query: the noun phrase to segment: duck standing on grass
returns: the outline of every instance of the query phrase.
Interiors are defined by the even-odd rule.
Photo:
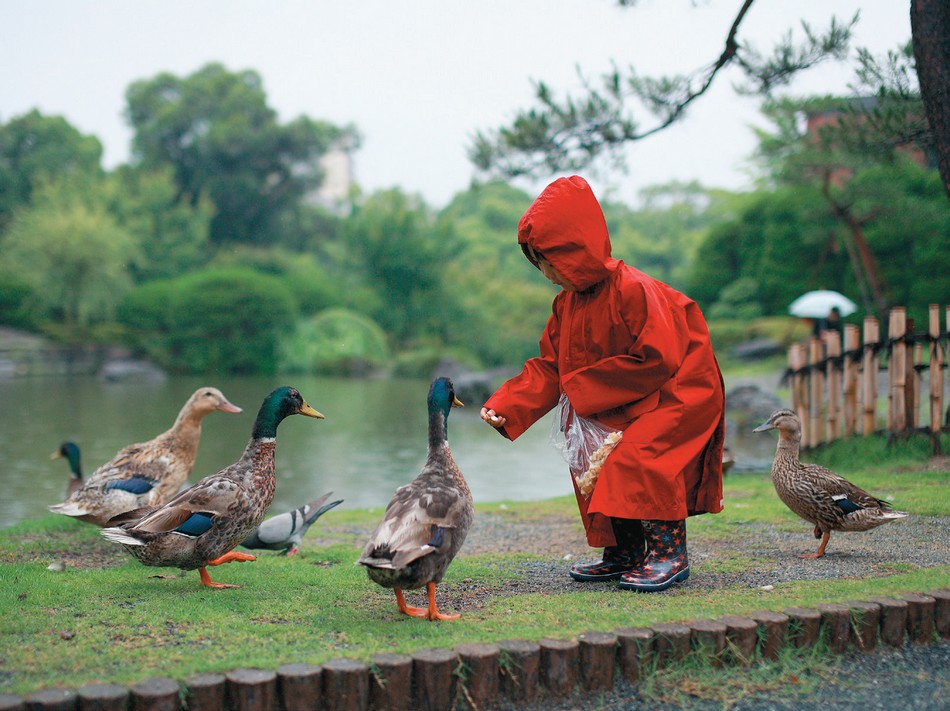
[[[814,524],[814,536],[822,540],[817,553],[801,554],[801,558],[819,558],[823,556],[832,531],[866,531],[893,520],[905,518],[909,514],[892,510],[889,503],[875,497],[828,469],[819,465],[802,463],[799,459],[801,439],[801,420],[793,410],[781,409],[774,412],[766,422],[752,431],[759,432],[778,429],[780,435],[771,470],[772,481],[779,498],[797,515]]]
[[[253,555],[232,551],[258,527],[273,500],[275,489],[275,449],[278,424],[289,415],[298,414],[323,419],[323,415],[306,403],[298,391],[291,387],[282,387],[273,391],[264,401],[256,418],[249,443],[238,461],[214,475],[206,477],[158,509],[145,508],[118,516],[101,532],[105,538],[124,545],[128,551],[145,565],[199,570],[202,585],[215,588],[238,587],[212,581],[205,567],[231,562],[254,561]]]
[[[149,441],[126,446],[93,473],[78,490],[62,503],[48,507],[50,511],[102,526],[115,516],[142,507],[154,507],[162,505],[178,493],[189,477],[193,468],[201,435],[201,419],[215,411],[241,413],[242,409],[229,402],[220,390],[212,387],[203,387],[196,391],[183,406],[171,428]]]
[[[328,492],[317,499],[290,511],[272,517],[261,523],[240,546],[254,550],[260,549],[281,551],[282,555],[292,556],[298,552],[303,537],[320,516],[344,501],[338,500],[326,503],[332,492]]]
[[[60,448],[50,456],[51,461],[62,458],[66,458],[70,468],[70,477],[67,485],[66,494],[67,499],[82,487],[83,483],[83,477],[81,467],[81,458],[79,446],[72,441],[62,442]]]
[[[366,567],[369,578],[381,586],[393,589],[400,612],[412,616],[435,620],[457,619],[460,615],[439,613],[434,590],[463,543],[473,520],[474,513],[471,492],[452,456],[447,439],[447,420],[451,407],[462,407],[449,378],[439,377],[432,382],[428,397],[428,456],[421,473],[410,483],[397,489],[387,507],[383,518],[365,547],[358,563]],[[420,588],[427,587],[428,608],[409,607],[406,603],[402,590]]]

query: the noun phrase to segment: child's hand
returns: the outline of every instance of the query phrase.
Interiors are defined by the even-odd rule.
[[[483,407],[480,412],[480,415],[483,420],[493,427],[498,428],[502,427],[506,422],[506,418],[503,416],[497,415],[494,410],[490,410]]]

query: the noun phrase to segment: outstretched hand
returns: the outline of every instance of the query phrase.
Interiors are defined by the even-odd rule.
[[[493,410],[482,407],[480,413],[481,418],[492,427],[499,428],[503,427],[506,422],[506,418],[499,415]]]

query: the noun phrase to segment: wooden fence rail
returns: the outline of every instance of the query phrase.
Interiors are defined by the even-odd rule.
[[[886,338],[882,338],[880,325],[874,316],[864,318],[863,339],[858,326],[847,324],[842,332],[831,330],[788,349],[788,375],[792,406],[803,422],[803,447],[811,447],[860,434],[866,435],[883,431],[898,438],[923,429],[931,435],[933,454],[940,454],[940,433],[947,430],[949,413],[945,414],[945,376],[950,328],[950,307],[931,304],[927,330],[915,331],[913,318],[908,320],[904,306],[890,309]],[[943,326],[941,330],[941,309],[943,313]]]

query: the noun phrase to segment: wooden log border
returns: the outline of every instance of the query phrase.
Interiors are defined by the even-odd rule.
[[[91,684],[76,690],[64,688],[45,689],[26,696],[0,693],[0,711],[291,711],[322,708],[343,711],[378,711],[395,708],[441,709],[483,709],[524,702],[531,703],[585,696],[641,682],[661,668],[671,669],[686,659],[699,659],[712,666],[741,666],[778,660],[783,651],[802,655],[818,645],[835,654],[930,643],[950,637],[950,588],[915,593],[768,611],[644,627],[585,632],[574,639],[504,640],[494,644],[462,644],[453,649],[422,649],[411,655],[377,654],[369,663],[347,658],[331,659],[322,665],[286,664],[273,671],[243,668],[223,674],[200,674],[178,681],[167,678],[148,678],[127,687],[114,684]]]

